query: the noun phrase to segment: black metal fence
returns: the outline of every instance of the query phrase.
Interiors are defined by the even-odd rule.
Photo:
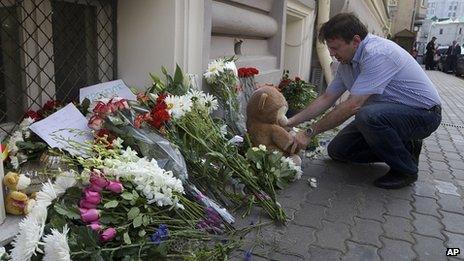
[[[1,25],[0,40],[0,141],[11,133],[29,110],[39,110],[48,100],[57,100],[63,103],[78,100],[79,88],[105,81],[113,80],[116,76],[116,0],[0,0],[0,21]]]

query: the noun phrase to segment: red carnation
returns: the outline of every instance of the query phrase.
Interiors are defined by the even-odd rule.
[[[259,72],[256,68],[252,67],[242,67],[238,69],[238,76],[242,78],[245,77],[251,77],[258,74]]]
[[[170,120],[170,116],[168,111],[166,110],[157,110],[151,112],[153,113],[151,115],[152,119],[150,123],[156,128],[159,129]]]

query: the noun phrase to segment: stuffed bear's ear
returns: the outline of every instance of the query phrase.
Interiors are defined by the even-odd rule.
[[[262,93],[264,94],[261,94],[259,102],[259,107],[261,111],[264,107],[266,101],[268,97],[268,94],[266,93]]]

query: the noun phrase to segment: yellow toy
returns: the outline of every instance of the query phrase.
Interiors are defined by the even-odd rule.
[[[32,198],[28,197],[26,193],[22,192],[29,186],[31,182],[30,178],[29,178],[24,175],[13,172],[9,172],[4,176],[3,183],[8,189],[8,192],[5,201],[5,208],[7,213],[15,215],[24,215],[29,213],[33,206],[36,201]]]

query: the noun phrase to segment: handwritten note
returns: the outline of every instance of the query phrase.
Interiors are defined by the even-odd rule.
[[[66,150],[73,155],[81,155],[85,156],[87,154],[78,146],[87,144],[88,141],[92,141],[93,137],[91,133],[91,129],[87,126],[88,121],[76,107],[71,103],[42,120],[32,124],[29,128],[47,143],[51,147]]]
[[[112,98],[117,96],[124,98],[128,100],[136,100],[136,96],[125,84],[122,80],[116,80],[86,87],[80,89],[80,103],[86,98],[90,100],[91,102],[97,100],[101,98]]]

